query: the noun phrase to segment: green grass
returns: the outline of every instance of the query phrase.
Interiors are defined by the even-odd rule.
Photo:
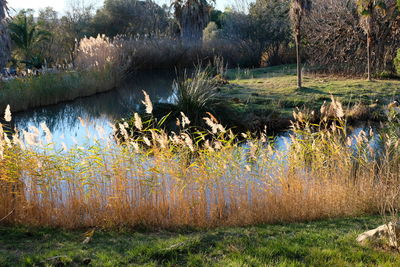
[[[127,230],[121,231],[100,230],[96,231],[91,242],[87,244],[82,244],[84,230],[78,231],[71,231],[44,228],[34,229],[23,227],[0,227],[0,266],[40,266],[65,265],[78,266],[90,263],[93,266],[239,266],[400,266],[400,256],[396,253],[361,246],[356,243],[355,238],[362,232],[382,224],[382,220],[378,217],[361,217],[359,218],[333,219],[317,222],[280,225],[264,225],[248,227],[224,228],[219,228],[212,230],[184,230],[172,232],[163,231],[157,232],[151,232]]]
[[[113,72],[106,69],[99,71],[86,71],[78,72],[72,71],[56,73],[49,73],[41,75],[37,77],[33,76],[29,77],[15,79],[5,82],[0,81],[0,110],[4,110],[10,104],[12,112],[23,111],[32,108],[55,104],[66,101],[70,101],[80,97],[90,96],[98,93],[108,91],[115,88],[117,84],[117,78]]]
[[[325,100],[329,102],[331,94],[345,105],[352,105],[359,102],[368,105],[374,103],[377,98],[383,106],[400,96],[400,80],[377,80],[369,82],[361,78],[350,78],[321,75],[305,75],[303,83],[304,88],[297,91],[295,66],[291,65],[281,66],[248,70],[230,69],[227,75],[231,83],[223,88],[221,94],[222,99],[229,102],[235,109],[245,113],[252,112],[264,109],[275,110],[283,117],[290,117],[294,108],[298,107],[300,108],[305,107],[318,110]]]

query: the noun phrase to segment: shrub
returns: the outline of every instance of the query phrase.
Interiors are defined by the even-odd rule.
[[[394,60],[394,65],[398,75],[400,75],[400,49],[398,49],[397,52],[397,54]]]
[[[208,41],[209,41],[213,40],[218,39],[220,30],[218,28],[216,23],[212,21],[211,21],[203,31],[203,40]]]

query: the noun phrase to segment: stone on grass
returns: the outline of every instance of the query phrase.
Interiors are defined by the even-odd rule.
[[[393,248],[399,248],[398,241],[400,238],[400,224],[399,222],[395,223],[391,222],[390,223],[382,225],[372,230],[367,231],[359,235],[356,240],[361,244],[364,245],[368,243],[382,243],[389,246]]]

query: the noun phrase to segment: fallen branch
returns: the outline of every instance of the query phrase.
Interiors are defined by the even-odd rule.
[[[0,223],[11,215],[15,210],[15,208],[9,212],[6,216],[1,219],[0,218]]]

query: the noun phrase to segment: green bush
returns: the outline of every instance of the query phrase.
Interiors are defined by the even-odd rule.
[[[396,69],[398,75],[399,74],[400,76],[400,49],[398,49],[397,52],[397,54],[394,60],[394,65]]]

